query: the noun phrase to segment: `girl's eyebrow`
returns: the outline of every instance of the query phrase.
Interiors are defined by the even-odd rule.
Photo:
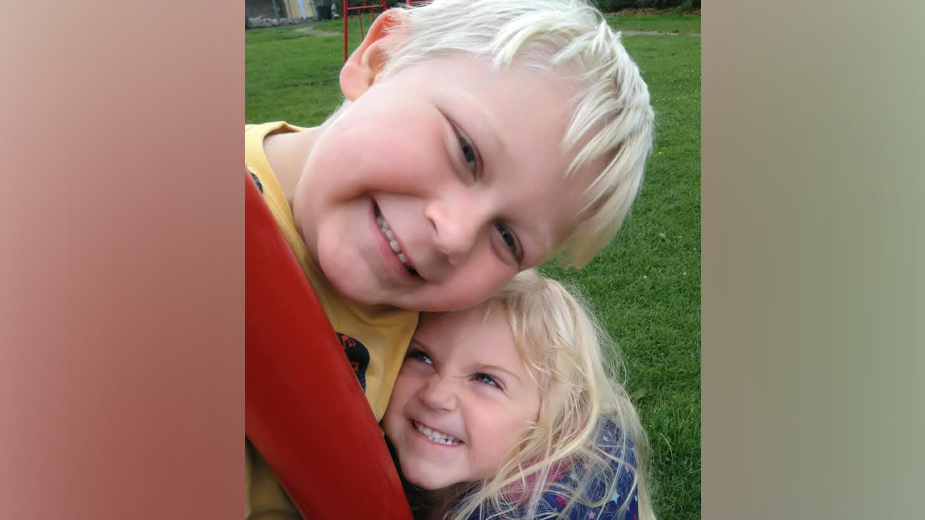
[[[417,344],[416,345],[424,350],[427,350],[428,348],[427,344],[421,340],[414,336],[410,339],[409,346]]]
[[[509,370],[499,366],[495,365],[485,364],[480,365],[480,370],[487,370],[501,372],[508,374],[519,382],[522,381],[521,377]]]

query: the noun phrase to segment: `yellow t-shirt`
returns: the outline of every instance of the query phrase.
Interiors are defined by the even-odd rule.
[[[245,166],[255,176],[264,198],[284,236],[310,282],[327,316],[345,349],[377,421],[381,420],[403,359],[418,320],[418,312],[394,308],[375,311],[345,299],[336,292],[315,263],[307,247],[297,230],[290,205],[266,157],[263,145],[265,137],[272,133],[301,131],[305,130],[280,122],[257,125],[245,125]],[[251,489],[260,488],[252,479],[260,475],[273,475],[261,468],[263,461],[246,447],[246,517],[252,510]]]

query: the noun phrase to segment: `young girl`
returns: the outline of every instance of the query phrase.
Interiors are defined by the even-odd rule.
[[[647,442],[637,414],[624,389],[606,374],[602,350],[606,335],[577,299],[557,282],[526,270],[486,303],[465,311],[426,315],[413,338],[382,422],[405,483],[417,519],[561,518],[566,519],[653,519],[645,472]]]

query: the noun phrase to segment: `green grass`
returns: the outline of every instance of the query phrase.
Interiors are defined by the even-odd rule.
[[[245,60],[246,72],[245,95],[245,121],[249,123],[282,120],[308,126],[320,124],[341,101],[341,95],[337,82],[340,69],[343,63],[343,43],[341,37],[315,36],[292,28],[251,29],[245,32]],[[361,38],[351,35],[351,49],[358,45]]]
[[[318,30],[340,33],[343,29],[343,19],[338,20],[331,20],[320,22],[313,27]],[[359,23],[355,15],[351,15],[350,19],[348,20],[349,26],[348,32],[353,33],[355,30],[359,32]],[[364,14],[363,19],[363,25],[364,31],[367,30],[371,23],[369,14]]]
[[[654,31],[668,33],[688,34],[701,32],[701,15],[664,13],[656,14],[623,15],[619,14],[607,15],[608,24],[621,31]]]
[[[655,31],[659,32],[684,34],[701,33],[701,16],[692,14],[676,14],[672,13],[624,15],[618,13],[607,15],[608,23],[614,28],[625,31],[631,30],[636,31]],[[314,25],[312,29],[340,33],[343,29],[343,20],[327,20]],[[359,26],[355,16],[351,16],[349,32],[359,31]],[[364,31],[370,24],[370,18],[368,14],[363,17]]]
[[[545,265],[543,271],[559,279],[577,284],[587,293],[603,323],[619,343],[624,356],[629,392],[635,397],[652,444],[656,510],[662,519],[700,518],[700,76],[700,39],[659,36],[626,36],[623,43],[639,65],[650,88],[657,117],[656,146],[649,162],[644,186],[616,241],[584,268],[577,271],[563,269],[555,265]]]
[[[657,117],[656,143],[641,194],[615,242],[585,268],[578,271],[563,269],[551,263],[543,266],[542,271],[583,288],[608,331],[619,341],[624,356],[629,392],[634,395],[652,445],[656,511],[662,520],[700,518],[700,81],[700,38],[660,36],[626,36],[623,42],[642,70],[650,88]],[[344,56],[340,37],[314,36],[289,28],[250,30],[245,33],[246,61],[245,122],[281,120],[304,126],[319,125],[341,100],[336,78]],[[351,49],[359,42],[359,33],[351,28]]]

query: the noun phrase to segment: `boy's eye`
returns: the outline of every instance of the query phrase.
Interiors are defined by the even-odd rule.
[[[470,171],[474,174],[478,171],[478,158],[474,147],[461,135],[458,136],[462,156],[466,163]]]
[[[474,379],[479,382],[484,384],[501,388],[500,383],[492,377],[487,374],[483,373],[476,374]]]
[[[422,351],[418,350],[411,350],[407,355],[407,359],[415,359],[423,362],[428,364],[432,364],[432,360],[427,354]]]
[[[522,261],[523,253],[519,246],[515,235],[507,227],[500,223],[496,223],[495,226],[498,233],[505,246],[511,250],[518,263]]]

